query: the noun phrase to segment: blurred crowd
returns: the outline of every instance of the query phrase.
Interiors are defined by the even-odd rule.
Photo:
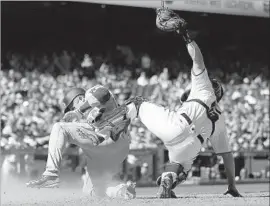
[[[107,60],[102,60],[102,56],[91,56],[87,54],[79,55],[65,51],[58,54],[26,55],[15,53],[8,53],[2,62],[1,79],[1,130],[2,136],[1,147],[6,150],[11,148],[42,147],[47,147],[47,138],[54,123],[60,120],[63,114],[62,101],[65,92],[72,87],[81,87],[87,89],[98,83],[103,84],[113,91],[120,105],[131,96],[142,95],[159,104],[175,109],[181,106],[180,96],[190,84],[189,66],[175,66],[179,68],[177,77],[172,76],[176,69],[165,66],[156,70],[152,67],[154,60],[147,55],[142,55],[139,59],[137,67],[132,67],[135,58],[131,51],[128,47],[121,47],[116,48],[121,51],[123,60],[121,65]],[[211,75],[223,81],[225,94],[220,104],[225,113],[228,133],[230,137],[233,151],[262,150],[269,149],[269,91],[268,76],[257,71],[267,71],[267,66],[260,66],[260,68],[254,68],[255,74],[243,74],[241,69],[229,73],[218,68],[209,71]],[[163,144],[153,135],[137,120],[130,126],[131,140],[131,149],[156,148]],[[228,62],[229,71],[235,68],[241,68],[241,62]],[[204,149],[211,149],[209,142]]]

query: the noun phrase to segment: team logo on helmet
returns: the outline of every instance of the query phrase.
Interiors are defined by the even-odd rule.
[[[91,93],[95,93],[99,88],[105,88],[101,85],[95,85],[95,86],[89,89],[89,90]]]

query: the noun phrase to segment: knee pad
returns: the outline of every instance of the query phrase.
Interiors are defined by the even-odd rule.
[[[177,177],[176,181],[174,181],[172,185],[172,189],[174,189],[180,182],[179,183],[178,179]],[[160,186],[162,178],[162,176],[159,176],[156,181],[156,183],[159,187]]]
[[[187,173],[183,171],[184,172],[181,172],[178,176],[178,184],[179,184],[185,181],[188,175]]]
[[[177,163],[168,163],[165,168],[165,171],[163,172],[168,172],[175,173],[177,177],[175,182],[174,180],[172,188],[173,189],[179,184],[186,180],[187,176],[187,173],[184,172],[184,168],[181,164]],[[162,176],[159,176],[156,181],[156,184],[159,186],[161,184]]]

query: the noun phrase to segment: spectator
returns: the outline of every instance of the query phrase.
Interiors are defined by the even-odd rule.
[[[141,72],[141,74],[137,81],[137,84],[140,86],[145,86],[149,84],[149,80],[147,79],[146,74],[145,72]]]
[[[6,55],[11,69],[1,71],[1,91],[0,91],[2,102],[1,112],[5,117],[2,132],[3,137],[9,142],[18,142],[20,146],[35,147],[40,143],[44,143],[53,123],[61,119],[60,109],[58,106],[61,102],[65,91],[70,87],[76,86],[88,89],[96,83],[100,83],[106,85],[117,94],[119,103],[122,104],[129,96],[142,95],[162,105],[166,105],[174,109],[180,106],[180,98],[185,89],[190,83],[188,72],[180,71],[176,79],[170,79],[170,69],[166,66],[161,73],[156,72],[149,80],[145,72],[142,71],[138,79],[134,79],[131,72],[125,68],[117,69],[108,61],[104,59],[99,70],[95,71],[95,79],[89,76],[84,76],[86,68],[96,68],[94,59],[98,59],[102,60],[102,57],[90,57],[86,54],[82,57],[81,67],[84,71],[82,77],[80,74],[80,68],[74,68],[70,64],[80,58],[73,52],[71,56],[65,50],[59,57],[56,52],[51,55],[44,53],[40,61],[36,61],[38,57],[34,55],[26,56],[16,53],[10,53]],[[254,76],[250,75],[243,78],[236,72],[224,75],[224,71],[219,69],[217,75],[223,78],[225,93],[224,97],[221,101],[221,107],[223,108],[226,118],[226,123],[231,140],[231,144],[234,151],[240,151],[249,149],[256,150],[260,150],[269,149],[269,91],[267,77],[262,75]],[[135,122],[130,126],[131,132],[131,148],[155,148],[160,143],[157,138],[153,135],[139,122]],[[149,69],[153,61],[148,55],[142,56],[142,69]],[[228,61],[228,65],[241,67],[241,63],[232,64]],[[41,71],[49,67],[53,68],[49,72]],[[21,65],[30,66],[24,70],[21,70]],[[212,145],[208,145],[206,149],[210,149]],[[38,144],[32,143],[36,140]],[[225,64],[227,60],[223,60]],[[24,61],[28,61],[27,65]]]

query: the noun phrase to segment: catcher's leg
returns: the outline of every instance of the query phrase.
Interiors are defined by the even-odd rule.
[[[169,155],[170,163],[166,165],[165,170],[162,174],[157,180],[157,183],[160,187],[158,193],[158,197],[161,198],[171,198],[176,197],[172,190],[179,184],[184,181],[185,181],[189,170],[190,170],[194,159],[200,151],[201,145],[200,141],[195,137],[189,136],[191,137],[188,137],[182,142],[178,144],[169,146],[167,144],[167,147],[169,151]]]
[[[154,134],[158,137],[165,143],[171,142],[174,139],[178,136],[182,134],[186,129],[187,123],[180,118],[179,119],[179,114],[173,111],[171,111],[165,107],[157,105],[153,103],[147,102],[143,102],[140,108],[139,112],[139,116],[142,123]]]
[[[136,108],[138,116],[143,124],[154,134],[164,142],[164,143],[169,142],[182,133],[185,128],[187,124],[186,122],[182,121],[178,114],[177,114],[173,111],[171,111],[162,106],[157,105],[153,103],[144,100],[139,104],[136,103],[138,102],[132,102],[137,106],[133,108]]]
[[[162,175],[158,177],[156,182],[159,187],[159,189],[157,195],[160,198],[176,198],[176,196],[173,190],[177,185],[186,180],[187,174],[187,172],[184,172],[184,168],[182,164],[172,162],[166,165],[165,170],[162,174]]]

